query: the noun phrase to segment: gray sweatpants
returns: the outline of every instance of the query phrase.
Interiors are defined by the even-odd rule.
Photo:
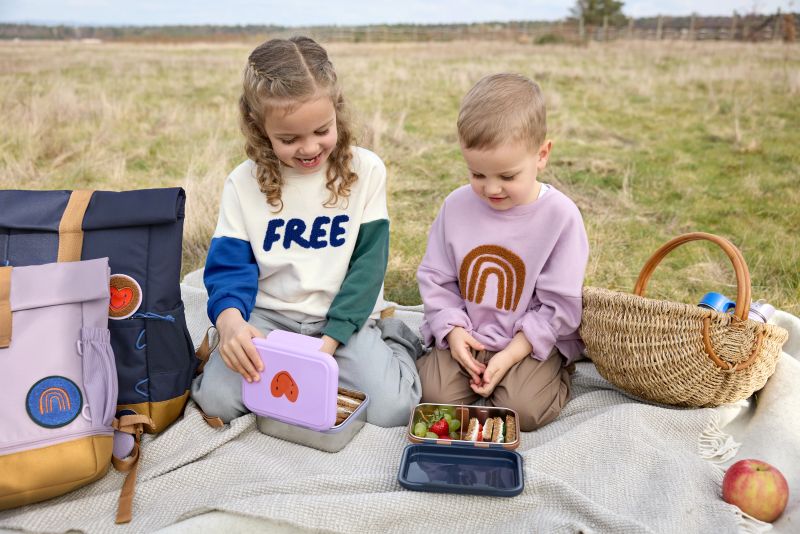
[[[400,426],[407,424],[411,411],[419,402],[421,395],[421,384],[414,360],[423,352],[418,338],[402,321],[392,318],[375,321],[370,318],[362,328],[351,336],[347,343],[339,346],[334,355],[339,369],[339,386],[365,392],[370,399],[367,411],[367,422],[383,427]],[[243,404],[241,395],[242,377],[239,373],[228,368],[216,350],[211,356],[202,374],[194,380],[191,390],[192,397],[207,415],[220,417],[225,423],[250,411]],[[277,312],[255,308],[248,322],[266,335],[273,330],[284,330],[311,336],[320,336],[327,321],[297,322]]]

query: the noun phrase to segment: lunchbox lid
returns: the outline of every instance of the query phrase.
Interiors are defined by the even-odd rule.
[[[327,430],[334,426],[336,419],[338,379],[338,365],[332,356],[321,351],[322,339],[286,331],[274,330],[265,338],[254,338],[253,342],[265,366],[259,382],[248,382],[242,379],[242,397],[244,405],[255,414],[319,431]]]
[[[410,444],[405,447],[402,455],[397,481],[404,487],[410,490],[418,491],[512,497],[521,493],[524,487],[523,463],[521,455],[514,451],[499,448],[483,449],[468,447],[445,447],[433,444]]]

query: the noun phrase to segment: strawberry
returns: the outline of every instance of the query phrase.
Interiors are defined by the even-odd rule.
[[[445,418],[442,418],[430,426],[430,431],[438,435],[443,438],[449,438],[449,424]]]

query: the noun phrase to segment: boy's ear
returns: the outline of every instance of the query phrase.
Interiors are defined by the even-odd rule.
[[[552,140],[546,140],[540,147],[538,151],[538,155],[539,159],[537,165],[538,170],[543,170],[546,166],[551,152],[552,146]]]

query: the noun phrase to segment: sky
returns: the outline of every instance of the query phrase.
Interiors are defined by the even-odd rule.
[[[73,25],[139,25],[208,24],[237,25],[244,24],[292,26],[416,23],[427,24],[522,20],[555,20],[567,17],[576,0],[403,0],[399,1],[361,0],[338,1],[330,0],[108,0],[0,0],[0,23],[68,24]],[[628,16],[639,17],[662,15],[688,15],[695,12],[701,15],[730,15],[732,11],[770,13],[780,8],[784,11],[800,11],[800,0],[712,0],[697,2],[686,0],[626,0],[622,11]]]

